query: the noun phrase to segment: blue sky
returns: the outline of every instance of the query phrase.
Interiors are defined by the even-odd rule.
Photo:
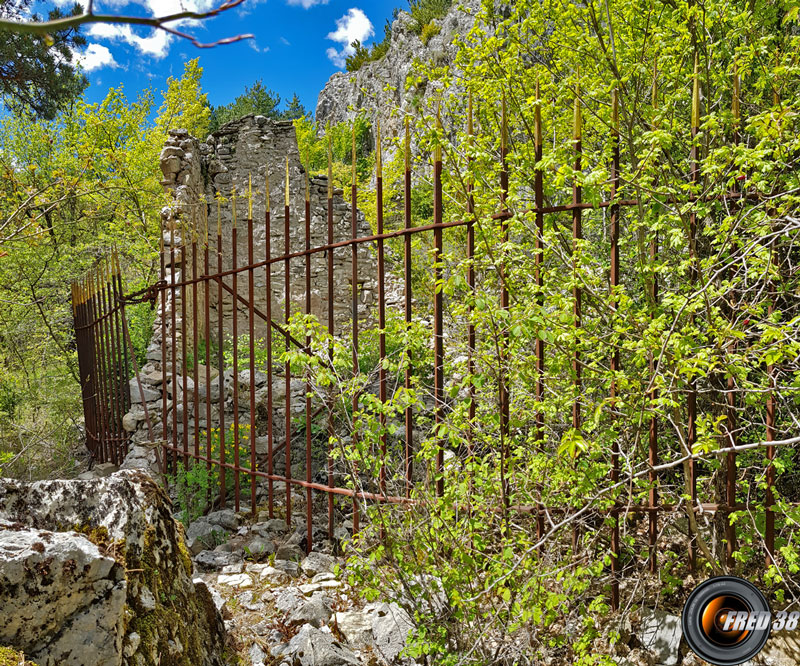
[[[82,29],[88,43],[80,59],[90,82],[86,95],[89,101],[100,101],[110,87],[122,84],[129,98],[151,85],[156,91],[164,89],[167,77],[181,75],[185,60],[198,57],[204,70],[203,87],[212,106],[230,102],[257,78],[287,101],[295,91],[308,111],[313,112],[319,92],[331,74],[344,68],[343,60],[350,41],[360,38],[367,45],[383,37],[385,21],[391,18],[394,7],[407,8],[407,0],[244,0],[242,5],[196,25],[186,24],[176,26],[179,30],[192,33],[200,42],[210,42],[243,33],[253,33],[254,39],[207,49],[196,48],[188,41],[154,29],[119,25],[95,24]],[[162,16],[186,9],[207,10],[219,4],[213,0],[95,0],[96,13],[108,13]]]

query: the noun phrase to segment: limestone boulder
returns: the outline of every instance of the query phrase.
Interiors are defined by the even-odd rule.
[[[205,584],[192,581],[193,568],[180,525],[173,520],[169,500],[157,484],[143,471],[123,470],[105,478],[86,480],[60,480],[29,483],[0,479],[0,582],[0,642],[34,657],[38,664],[87,665],[87,654],[93,655],[90,663],[130,666],[177,665],[222,666],[225,637],[224,623]],[[80,646],[92,645],[90,652]]]

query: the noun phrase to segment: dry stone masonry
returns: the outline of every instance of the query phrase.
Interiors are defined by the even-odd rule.
[[[251,115],[229,123],[202,141],[183,130],[172,130],[161,154],[162,183],[171,201],[162,211],[166,279],[170,284],[205,274],[204,249],[208,225],[210,273],[217,273],[219,256],[225,271],[233,266],[234,190],[236,194],[237,266],[246,265],[248,256],[248,191],[252,183],[253,255],[255,263],[267,258],[267,245],[265,181],[269,174],[271,224],[268,232],[272,258],[285,253],[284,211],[287,157],[289,178],[289,252],[305,249],[305,210],[306,174],[302,165],[293,124]],[[144,404],[148,407],[154,437],[161,438],[162,391],[167,391],[167,425],[172,429],[174,408],[178,433],[183,433],[182,319],[185,315],[188,356],[192,355],[193,304],[197,298],[198,340],[204,337],[204,300],[208,294],[212,345],[231,346],[233,298],[226,290],[220,299],[215,282],[206,290],[202,283],[195,294],[191,287],[165,291],[166,359],[162,359],[162,305],[160,301],[145,365],[141,371],[142,389],[134,378],[130,384],[133,407],[122,422],[137,446],[152,438],[146,427]],[[348,247],[334,251],[334,314],[337,331],[350,329],[352,290],[352,250]],[[370,323],[377,292],[375,255],[371,247],[363,244],[358,249],[359,277],[357,284],[360,320]],[[313,177],[309,182],[311,248],[327,244],[327,177]],[[225,371],[226,423],[231,423],[234,409],[239,409],[240,423],[249,423],[249,371],[240,372],[236,379],[232,370]],[[327,255],[319,252],[311,257],[311,312],[326,324],[327,320]],[[204,406],[207,394],[213,402],[211,428],[219,422],[219,383],[216,359],[212,359],[211,386],[205,386],[205,365],[198,367],[198,428],[208,428]],[[352,237],[352,207],[343,199],[341,189],[333,192],[334,243]],[[305,305],[305,258],[295,258],[290,265],[290,312],[303,312]],[[271,302],[273,321],[284,322],[284,263],[279,261],[271,270]],[[238,328],[240,341],[248,339],[248,273],[240,273],[238,281]],[[277,442],[283,437],[285,386],[282,376],[273,378],[274,432]],[[264,434],[266,419],[266,375],[258,371],[252,380],[256,383],[259,436]],[[254,269],[255,307],[266,312],[266,268]],[[189,432],[195,428],[194,373],[186,377]],[[267,324],[257,316],[254,322],[256,345],[263,348]],[[372,233],[362,213],[357,212],[357,235],[366,237]],[[298,410],[304,385],[295,380],[290,387]],[[242,399],[237,407],[232,402],[233,381],[239,380]],[[266,437],[256,439],[259,454],[266,454]],[[172,377],[172,344],[175,340],[176,372]],[[223,341],[217,339],[219,317],[223,324]],[[190,248],[193,237],[197,240],[196,262]],[[223,240],[217,247],[218,227]]]

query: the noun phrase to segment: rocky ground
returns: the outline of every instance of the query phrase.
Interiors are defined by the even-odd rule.
[[[196,577],[206,584],[223,616],[235,650],[244,664],[259,666],[266,664],[282,664],[294,666],[327,666],[367,664],[400,664],[409,661],[400,656],[412,625],[410,616],[396,603],[366,603],[346,580],[344,559],[334,555],[351,535],[348,522],[336,530],[336,542],[329,541],[322,526],[313,525],[313,550],[306,555],[307,528],[301,519],[289,528],[284,518],[270,517],[267,510],[259,511],[254,522],[248,509],[237,514],[231,508],[215,511],[192,523],[186,530],[187,544],[195,563]],[[293,496],[293,504],[301,514],[304,498],[299,492]]]

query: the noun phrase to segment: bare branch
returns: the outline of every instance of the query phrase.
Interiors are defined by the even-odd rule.
[[[254,38],[250,33],[225,38],[209,43],[201,43],[192,35],[167,26],[166,24],[185,19],[199,20],[211,18],[242,4],[246,0],[228,0],[222,4],[206,12],[185,11],[161,17],[138,17],[134,16],[94,14],[92,1],[84,13],[41,22],[21,22],[0,18],[0,31],[5,31],[43,36],[56,32],[76,28],[84,24],[97,23],[140,25],[159,29],[189,41],[198,48],[208,48]]]

